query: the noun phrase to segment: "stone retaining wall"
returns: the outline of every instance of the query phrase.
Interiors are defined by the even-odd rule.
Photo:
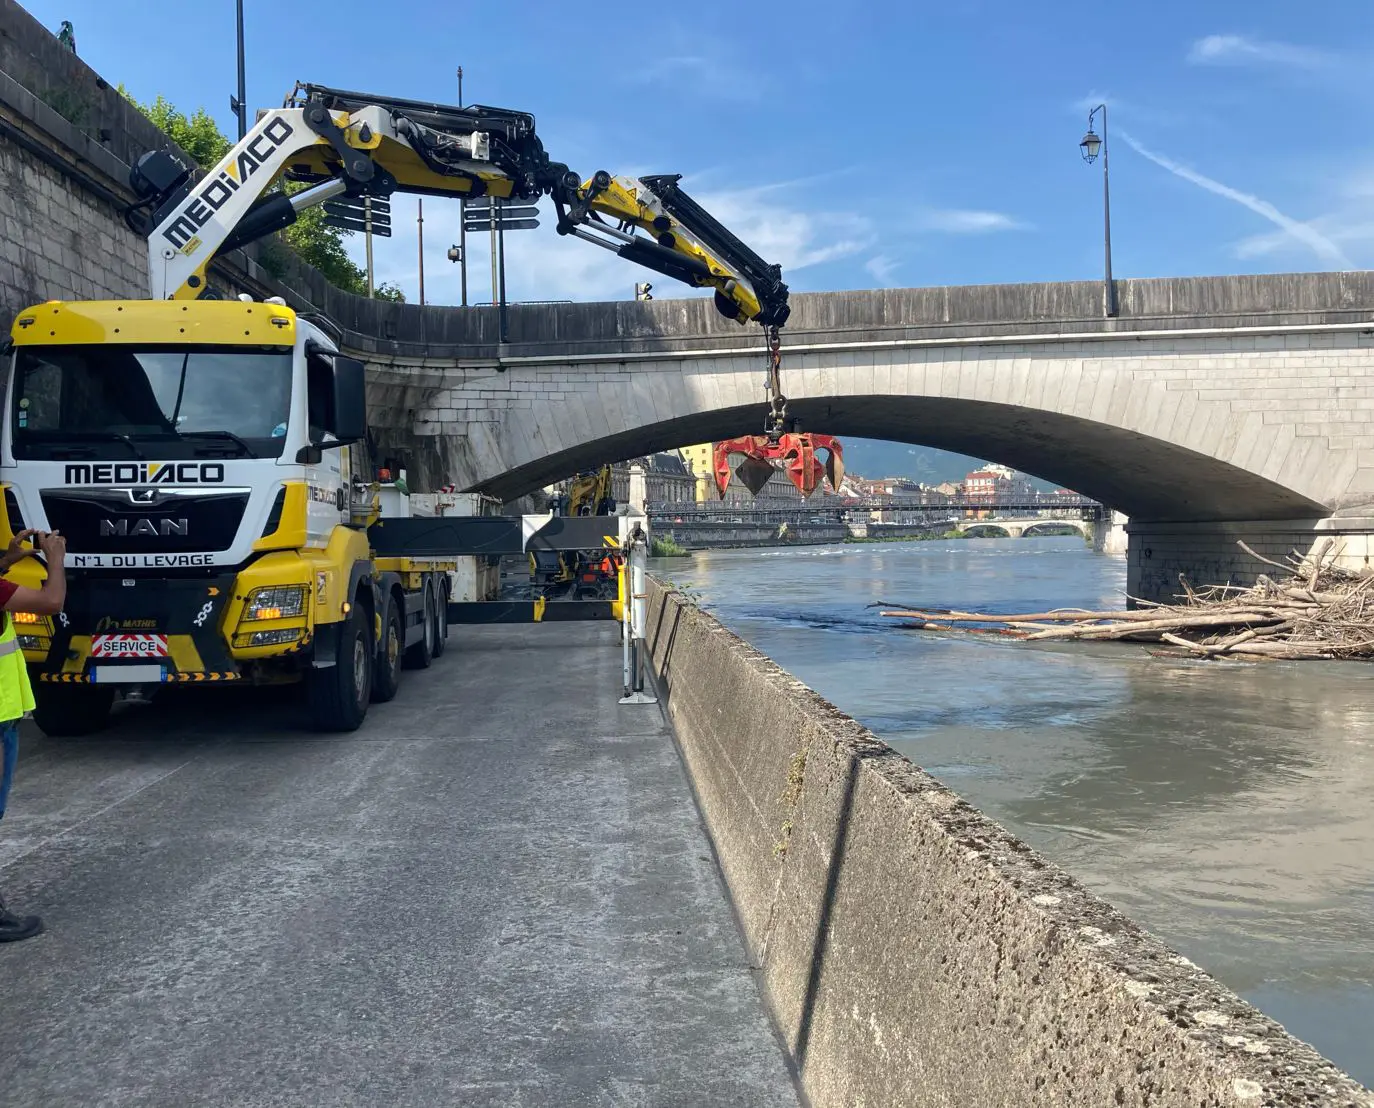
[[[655,582],[650,606],[649,645],[667,708],[768,1002],[813,1105],[1114,1106],[1374,1105],[1374,1096],[1310,1048],[1086,890],[702,612]]]
[[[691,521],[676,523],[669,520],[658,520],[654,529],[655,536],[671,538],[687,549],[696,550],[729,548],[776,547],[839,543],[846,539],[848,531],[844,523],[788,523],[785,536],[779,537],[779,523],[745,522],[740,523]]]

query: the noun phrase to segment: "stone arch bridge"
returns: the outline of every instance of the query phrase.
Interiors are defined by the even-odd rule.
[[[811,430],[924,444],[1001,462],[1084,493],[1131,517],[1130,590],[1146,599],[1174,594],[1181,574],[1193,581],[1246,582],[1264,567],[1237,545],[1277,558],[1329,534],[1348,565],[1366,565],[1374,495],[1374,273],[1119,281],[1120,317],[1102,319],[1100,285],[1093,283],[799,294],[784,340],[784,377],[792,412]],[[764,404],[760,335],[716,318],[706,300],[512,308],[508,343],[494,342],[496,317],[365,304],[356,314],[348,344],[371,364],[376,407],[390,416],[379,437],[429,479],[453,481],[510,500],[587,465],[753,431],[761,425]]]
[[[1140,597],[1175,593],[1180,573],[1196,581],[1245,581],[1265,567],[1238,549],[1237,539],[1274,558],[1329,534],[1348,565],[1365,566],[1374,513],[1374,272],[1118,281],[1119,317],[1103,320],[1099,282],[798,294],[784,338],[784,379],[793,412],[811,430],[924,444],[998,461],[1079,491],[1130,517],[1129,588]],[[513,307],[504,322],[499,311],[400,305],[351,296],[276,257],[269,275],[263,250],[251,247],[215,265],[211,282],[226,290],[281,295],[298,310],[322,312],[343,327],[343,347],[369,363],[377,448],[407,462],[416,486],[452,482],[511,500],[584,466],[753,431],[761,426],[763,363],[759,331],[723,321],[706,299]],[[0,166],[0,256],[0,307],[7,314],[42,300],[146,295],[145,249],[120,219],[129,164],[167,141],[112,88],[49,44],[5,55],[14,80],[0,82]],[[24,88],[52,89],[55,81],[79,82],[87,103],[80,128]]]

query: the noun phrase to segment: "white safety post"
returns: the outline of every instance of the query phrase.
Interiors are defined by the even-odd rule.
[[[646,517],[636,515],[621,517],[620,543],[625,559],[622,633],[623,665],[623,694],[618,703],[625,704],[657,704],[657,698],[644,691],[643,672],[643,647],[647,624],[647,559],[650,551]]]

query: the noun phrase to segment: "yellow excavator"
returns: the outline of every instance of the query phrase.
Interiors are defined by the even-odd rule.
[[[607,548],[597,551],[540,551],[529,554],[531,575],[546,597],[572,596],[577,599],[606,599],[614,597],[617,591],[618,573],[624,558],[618,549]],[[580,472],[568,481],[565,489],[553,496],[550,506],[553,514],[565,516],[610,516],[615,514],[616,504],[613,494],[613,469],[609,464],[596,469]]]

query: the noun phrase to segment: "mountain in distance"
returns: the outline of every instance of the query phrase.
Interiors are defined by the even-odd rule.
[[[937,485],[945,481],[960,482],[971,472],[975,471],[985,464],[983,460],[938,449],[891,441],[842,438],[845,469],[867,479],[890,477],[903,477],[929,485]],[[1051,491],[1058,486],[1038,478],[1033,478],[1035,487],[1043,491]]]

